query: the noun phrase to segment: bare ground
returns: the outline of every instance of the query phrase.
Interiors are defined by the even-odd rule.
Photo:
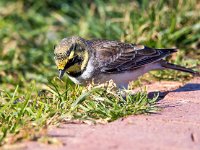
[[[78,124],[62,124],[57,128],[53,128],[49,129],[48,133],[50,137],[54,137],[59,140],[58,144],[47,145],[40,142],[26,142],[21,144],[16,147],[18,149],[32,150],[39,149],[60,149],[58,150],[71,149],[85,150],[116,149],[131,150],[135,149],[146,150],[150,149],[163,150],[200,150],[200,78],[196,78],[183,85],[181,83],[173,82],[159,82],[147,86],[151,95],[156,91],[160,91],[160,99],[159,104],[163,109],[156,114],[146,115],[130,116],[105,125],[100,124],[96,125]]]

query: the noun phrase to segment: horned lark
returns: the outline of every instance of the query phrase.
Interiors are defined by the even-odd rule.
[[[172,69],[176,70],[190,73],[194,75],[199,75],[199,73],[187,68],[169,63],[162,59],[177,51],[176,49],[161,49],[151,48],[141,45],[132,44],[115,41],[103,40],[86,40],[80,37],[73,36],[75,37],[64,38],[55,48],[54,52],[55,58],[55,62],[59,71],[59,78],[61,78],[64,74],[66,72],[72,81],[77,84],[87,84],[91,82],[98,83],[103,83],[112,79],[116,84],[120,88],[124,87],[126,88],[129,82],[135,80],[140,76],[147,72],[152,70],[163,69]]]

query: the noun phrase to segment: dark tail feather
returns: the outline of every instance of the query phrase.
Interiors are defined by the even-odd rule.
[[[161,66],[165,68],[176,70],[184,72],[190,73],[194,76],[200,76],[200,72],[197,72],[189,68],[185,68],[185,67],[173,64],[163,60],[161,60]]]
[[[179,50],[176,48],[162,48],[158,49],[155,50],[158,50],[163,51],[171,53],[177,52]]]
[[[171,48],[165,49],[166,48],[162,49],[163,48],[159,49],[155,49],[161,51],[167,55],[165,56],[167,56],[178,51],[179,50],[175,48]]]

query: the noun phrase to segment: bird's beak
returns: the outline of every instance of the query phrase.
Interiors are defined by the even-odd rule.
[[[65,72],[65,70],[59,70],[59,79],[63,79],[62,78]]]

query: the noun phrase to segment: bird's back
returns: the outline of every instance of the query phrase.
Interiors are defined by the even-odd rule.
[[[118,41],[100,40],[92,40],[88,43],[95,52],[96,61],[97,59],[99,63],[99,68],[102,72],[107,73],[116,73],[126,71],[130,71],[151,63],[153,63],[169,55],[174,52],[176,52],[176,49],[157,49],[151,48],[141,45],[132,44],[119,42]]]

